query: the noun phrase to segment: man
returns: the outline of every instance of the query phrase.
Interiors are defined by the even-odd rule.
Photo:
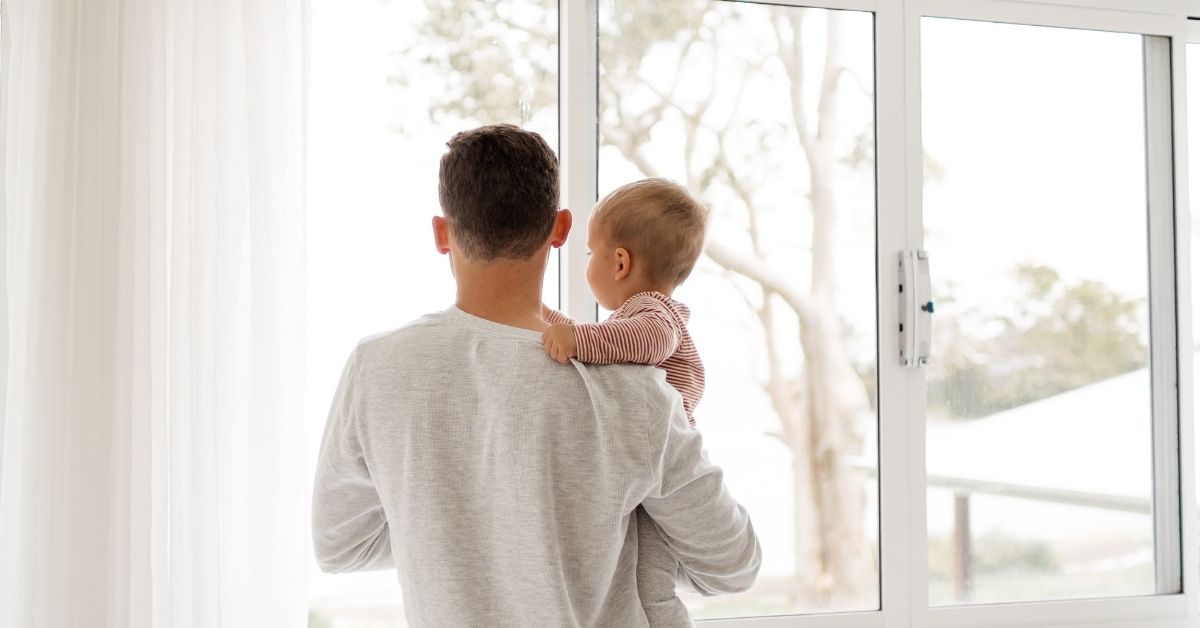
[[[313,498],[314,547],[322,569],[332,572],[395,567],[403,590],[407,620],[412,628],[504,627],[647,627],[635,580],[638,535],[632,512],[641,503],[678,561],[681,579],[704,594],[739,592],[753,585],[762,556],[747,514],[724,489],[721,471],[706,460],[698,431],[689,428],[679,394],[666,383],[663,371],[649,366],[560,364],[544,355],[541,287],[550,247],[562,246],[572,225],[570,212],[558,209],[558,160],[540,136],[509,125],[494,125],[455,135],[441,161],[439,192],[444,216],[433,218],[436,249],[448,255],[457,286],[456,306],[360,343],[350,357],[335,396],[321,450]]]

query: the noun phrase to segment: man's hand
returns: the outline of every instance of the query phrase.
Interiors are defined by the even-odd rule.
[[[573,326],[568,324],[552,324],[543,333],[543,344],[548,355],[553,359],[561,363],[568,363],[570,359],[577,356],[577,346]]]

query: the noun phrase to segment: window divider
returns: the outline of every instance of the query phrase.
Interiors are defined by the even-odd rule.
[[[910,5],[918,3],[921,16],[972,20],[1025,25],[1169,36],[1173,34],[1173,20],[1170,14],[1148,12],[1131,7],[1127,9],[1099,8],[1095,6],[1067,6],[1041,1],[1011,0],[906,0]]]
[[[1171,67],[1173,117],[1174,219],[1175,268],[1176,348],[1178,428],[1179,500],[1182,547],[1182,580],[1180,585],[1185,596],[1188,617],[1200,616],[1200,596],[1197,589],[1197,576],[1200,572],[1200,545],[1197,538],[1197,497],[1195,455],[1193,363],[1194,359],[1191,309],[1193,305],[1191,290],[1191,214],[1189,202],[1188,122],[1187,48],[1190,42],[1200,43],[1200,23],[1189,19],[1185,13],[1175,17],[1176,35],[1171,41],[1173,61]]]
[[[894,0],[723,0],[721,1],[744,2],[756,4],[763,4],[787,7],[827,9],[871,12],[875,13],[888,7],[898,8],[899,3]]]
[[[1161,619],[1165,626],[1179,626],[1186,610],[1186,602],[1183,595],[1153,595],[1136,597],[1119,597],[1073,600],[1028,602],[936,607],[929,609],[928,621],[920,625],[930,628],[1004,628],[1057,626],[1075,628],[1102,624],[1107,628],[1143,627]]]
[[[867,611],[865,612],[848,612],[816,613],[801,615],[785,615],[712,620],[700,620],[695,623],[704,628],[882,628],[887,625],[881,613],[877,611]]]
[[[926,606],[925,573],[923,427],[911,417],[924,403],[912,393],[924,376],[923,369],[905,369],[899,362],[898,252],[917,247],[921,238],[919,188],[914,203],[913,176],[908,167],[913,138],[919,138],[919,105],[915,120],[909,109],[919,98],[919,84],[914,84],[904,72],[912,54],[919,52],[912,38],[913,23],[901,3],[881,3],[875,17],[876,230],[877,316],[878,463],[880,570],[880,600],[884,626],[888,628],[909,628]],[[915,137],[913,124],[918,125]]]
[[[1181,593],[1181,559],[1179,494],[1178,417],[1176,366],[1176,337],[1174,217],[1171,58],[1170,38],[1148,36],[1143,38],[1144,94],[1149,251],[1151,380],[1153,410],[1152,414],[1155,574],[1156,591],[1161,594]]]
[[[598,121],[598,0],[559,0],[560,34],[559,90],[560,112],[560,175],[562,204],[571,210],[575,222],[560,256],[560,308],[575,319],[593,323],[598,317],[597,307],[585,279],[587,261],[586,226],[593,205],[597,199]]]
[[[904,410],[907,429],[908,471],[903,478],[906,483],[904,495],[909,502],[909,514],[907,532],[909,539],[909,571],[910,627],[925,627],[930,620],[927,516],[926,423],[927,393],[926,367],[905,370],[907,394]],[[921,27],[922,5],[914,0],[905,0],[902,18],[903,38],[903,111],[905,135],[904,153],[905,191],[904,219],[906,248],[925,249],[924,204],[924,152],[922,128]],[[937,273],[938,252],[929,250],[930,273]],[[935,317],[931,325],[939,324]],[[888,332],[898,334],[897,328]],[[931,359],[939,359],[935,353]]]

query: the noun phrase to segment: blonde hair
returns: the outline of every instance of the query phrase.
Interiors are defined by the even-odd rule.
[[[594,210],[595,224],[604,228],[610,244],[628,249],[645,267],[648,278],[678,286],[689,276],[703,249],[709,209],[694,197],[683,187],[667,179],[649,178],[624,185],[611,192],[597,204]]]

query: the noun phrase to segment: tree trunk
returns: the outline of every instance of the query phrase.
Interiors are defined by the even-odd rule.
[[[808,449],[794,448],[793,455],[802,458],[810,468],[805,477],[796,476],[796,481],[810,480],[817,521],[820,555],[821,574],[812,585],[826,606],[838,608],[863,605],[877,581],[864,535],[865,493],[861,476],[845,464],[845,458],[862,453],[862,436],[856,432],[855,423],[866,405],[861,382],[841,347],[840,325],[833,314],[821,312],[800,329],[806,362],[807,416],[812,437],[804,444]]]
[[[794,545],[795,574],[788,601],[799,608],[821,608],[826,606],[828,601],[827,591],[822,593],[820,586],[815,586],[824,579],[825,570],[821,561],[822,548],[814,488],[813,468],[806,456],[796,455],[796,451],[807,451],[810,438],[807,431],[801,434],[795,434],[787,443],[792,452]],[[801,414],[806,411],[802,408],[795,408],[795,414]]]

